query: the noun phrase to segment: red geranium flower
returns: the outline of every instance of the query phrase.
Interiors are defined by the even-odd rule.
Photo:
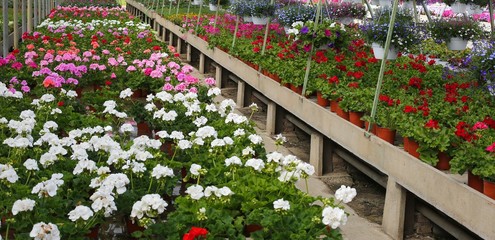
[[[441,127],[438,125],[438,121],[431,119],[425,124],[426,129],[427,128],[438,129]]]
[[[203,228],[195,227],[191,227],[191,229],[188,233],[184,234],[183,239],[184,240],[195,240],[197,237],[206,238],[206,236],[208,233],[207,229]]]

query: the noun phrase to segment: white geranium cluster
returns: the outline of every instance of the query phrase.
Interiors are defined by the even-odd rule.
[[[128,117],[126,113],[124,112],[120,112],[116,110],[117,104],[114,100],[107,100],[109,101],[105,101],[103,105],[105,108],[102,113],[107,113],[115,116],[118,118],[123,119]]]
[[[159,179],[167,177],[174,177],[173,169],[170,168],[166,166],[163,166],[159,164],[158,164],[153,168],[151,176],[157,178],[155,179]]]
[[[328,206],[323,209],[322,214],[322,223],[329,226],[333,229],[339,228],[338,227],[346,224],[347,220],[347,216],[344,210],[340,208]]]
[[[119,98],[124,99],[132,96],[133,94],[132,90],[129,88],[126,89],[120,92],[119,97]]]
[[[0,164],[0,180],[5,180],[11,183],[16,183],[19,178],[13,166],[6,164]]]
[[[51,223],[47,223],[41,222],[40,223],[36,223],[33,227],[29,235],[31,237],[35,239],[33,240],[57,240],[61,239],[61,237],[60,232],[56,224]]]
[[[282,198],[283,199],[279,199],[273,202],[274,209],[278,211],[286,211],[290,210],[290,205],[289,201],[285,200]]]
[[[274,152],[267,155],[267,161],[271,163],[277,163],[276,171],[280,173],[279,180],[283,182],[292,181],[296,181],[301,178],[306,178],[314,174],[315,170],[314,166],[308,163],[302,161],[295,156],[291,155],[284,156],[277,152]]]
[[[159,194],[149,194],[143,196],[140,201],[135,202],[132,208],[130,217],[139,219],[148,218],[153,218],[158,216],[158,215],[163,213],[168,205],[160,196]],[[150,223],[154,222],[153,220],[151,221],[144,221],[142,222]],[[145,227],[148,227],[148,224],[141,224]]]
[[[31,192],[31,193],[36,194],[38,194],[38,198],[50,196],[51,197],[55,196],[57,193],[58,188],[64,183],[64,180],[62,180],[63,174],[59,173],[54,173],[56,174],[52,174],[51,179],[41,182],[34,186]]]
[[[94,215],[93,211],[89,207],[80,205],[81,206],[78,206],[73,210],[68,213],[69,219],[74,222],[80,219],[84,220],[85,221],[87,220]]]
[[[343,185],[341,185],[341,186],[335,193],[335,198],[340,201],[344,203],[348,203],[352,201],[352,200],[357,194],[357,192],[355,188],[347,187]]]
[[[20,212],[28,211],[32,211],[33,210],[36,203],[35,201],[27,198],[24,199],[15,201],[12,208],[12,211],[11,211],[13,215],[17,215]]]
[[[231,188],[225,187],[220,188],[213,186],[209,186],[205,188],[204,188],[200,185],[193,185],[189,187],[188,187],[186,191],[185,191],[192,199],[197,200],[198,200],[204,197],[209,198],[213,196],[217,197],[218,198],[226,197],[230,196],[234,194],[230,189]]]

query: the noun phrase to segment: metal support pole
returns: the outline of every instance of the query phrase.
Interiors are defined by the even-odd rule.
[[[26,32],[27,30],[27,23],[26,6],[26,0],[22,0],[21,9],[22,9],[21,13],[22,11],[22,17],[21,15],[22,21],[22,32]]]
[[[266,48],[266,44],[268,36],[270,24],[272,19],[271,20],[271,16],[268,16],[268,21],[266,25],[265,31],[263,44],[261,54],[264,55]],[[272,5],[274,4],[274,0],[271,0],[270,4]],[[259,69],[261,72],[261,67]]]
[[[428,8],[424,0],[422,3],[421,2],[423,8],[425,11],[425,13],[427,17],[429,22],[433,21],[432,20],[432,18]]]
[[[180,2],[182,1],[178,0],[177,3],[176,14],[180,13],[179,12],[180,6]]]
[[[234,49],[237,36],[237,33],[239,28],[240,16],[237,16],[236,21],[235,29],[234,33],[233,38],[231,49],[231,50]]]
[[[33,15],[32,10],[33,5],[32,1],[34,0],[27,0],[27,14],[26,18],[27,22],[27,32],[32,32],[33,27],[32,16]]]
[[[310,53],[307,60],[306,69],[303,85],[302,96],[304,96],[306,95],[307,85],[309,78],[310,70],[311,68],[312,56],[314,52],[314,39],[312,42]],[[321,18],[322,12],[322,7],[321,0],[319,0],[317,5],[317,9],[315,22],[313,31],[315,31],[317,30],[318,24]]]
[[[390,46],[393,31],[394,27],[397,10],[398,4],[398,0],[394,0],[393,5],[392,13],[387,34],[387,36],[384,48],[384,55],[382,59],[380,70],[378,78],[377,85],[374,98],[371,114],[371,123],[373,123],[375,118],[378,104],[378,100],[381,89],[385,68]],[[373,124],[369,124],[369,125],[365,134],[366,137],[370,137],[370,131]]]
[[[33,20],[33,24],[35,28],[38,24],[38,10],[37,12],[38,8],[38,0],[34,0],[33,3],[33,14],[34,12]]]
[[[8,54],[8,45],[9,41],[8,34],[9,36],[8,21],[8,0],[2,0],[2,5],[3,23],[3,27],[2,25],[3,31],[3,49],[2,47],[3,52],[3,56],[6,57]]]
[[[494,31],[495,26],[494,28],[494,26],[493,13],[494,15],[493,10],[493,6],[492,1],[489,1],[489,7],[490,21],[491,33],[493,37]]]
[[[203,4],[200,4],[200,7],[199,12],[197,18],[197,20],[195,28],[195,33],[197,33],[199,25],[199,24],[201,17],[202,12]]]
[[[18,13],[19,11],[18,0],[14,0],[13,3],[13,10],[14,8],[13,14],[13,18],[14,36],[14,48],[17,49],[18,47],[19,37],[18,20]]]

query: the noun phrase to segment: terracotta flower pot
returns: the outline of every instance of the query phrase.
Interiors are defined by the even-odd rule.
[[[131,234],[138,231],[144,231],[145,229],[145,228],[138,225],[136,220],[134,223],[131,219],[126,219],[126,226],[127,232],[129,235],[133,235]],[[135,238],[130,238],[133,239]]]
[[[495,182],[490,181],[486,180],[484,180],[483,185],[483,192],[486,196],[490,197],[490,198],[495,200]]]
[[[284,83],[283,86],[290,89],[291,88],[291,84],[289,83]]]
[[[338,107],[338,101],[336,100],[331,100],[330,103],[330,111],[332,112],[336,112],[336,111]]]
[[[410,150],[409,149],[410,146],[409,139],[408,137],[403,137],[403,145],[404,151],[405,151],[409,153]]]
[[[300,95],[302,95],[303,86],[296,86],[292,84],[291,83],[290,88],[291,90]]]
[[[246,237],[250,237],[251,233],[264,229],[263,228],[261,225],[255,224],[248,224],[250,225],[245,225],[244,228],[244,234]]]
[[[469,186],[474,189],[478,191],[483,193],[484,191],[484,184],[482,178],[471,173],[471,171],[468,171],[468,186]]]
[[[320,91],[318,91],[316,92],[317,96],[317,104],[323,107],[325,107],[329,105],[330,104],[329,100],[328,100],[324,98],[323,97]]]
[[[138,132],[138,136],[144,135],[151,136],[151,130],[149,126],[146,122],[141,122],[137,124]]]
[[[90,229],[90,232],[85,235],[86,238],[91,239],[98,239],[99,237],[98,238],[100,226],[98,225],[97,225]]]
[[[414,140],[410,138],[409,137],[408,142],[409,144],[408,149],[409,154],[419,159],[420,157],[420,153],[416,151],[419,147],[419,143]]]
[[[336,105],[338,106],[335,113],[342,118],[348,121],[349,121],[349,112],[344,111],[339,105],[339,104]]]
[[[396,132],[396,130],[390,130],[392,129],[376,126],[376,135],[380,138],[392,144],[394,144]]]
[[[371,133],[376,135],[376,124],[373,124],[370,130]],[[369,122],[365,121],[365,130],[367,131],[369,126]]]
[[[436,165],[435,167],[440,170],[449,170],[450,168],[450,162],[451,158],[447,153],[443,152],[439,152],[438,154],[438,158],[439,160]]]
[[[362,112],[358,112],[350,111],[349,114],[349,121],[355,125],[361,128],[365,127],[364,126],[364,121],[360,119],[363,117],[364,113]]]

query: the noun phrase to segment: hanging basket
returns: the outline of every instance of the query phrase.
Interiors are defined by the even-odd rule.
[[[243,22],[248,23],[253,22],[252,17],[253,16],[243,16]]]
[[[467,4],[466,9],[466,13],[467,11],[468,15],[479,14],[483,13],[483,9],[478,5],[474,4]]]
[[[252,18],[253,24],[258,25],[266,25],[268,22],[268,17],[265,16],[263,17],[252,16]]]
[[[193,5],[202,5],[203,4],[203,0],[195,0],[190,4]]]
[[[218,6],[213,4],[209,4],[209,10],[212,11],[217,11],[218,10]]]
[[[383,59],[384,54],[384,50],[385,50],[380,44],[376,43],[372,43],[372,46],[375,58],[378,59]],[[396,59],[398,54],[394,47],[391,44],[388,54],[387,59],[391,60]]]
[[[380,0],[378,1],[380,6],[383,7],[392,7],[392,2],[389,0]]]
[[[447,44],[447,46],[449,50],[465,50],[467,46],[468,40],[463,39],[458,37],[452,37]]]
[[[463,3],[456,2],[451,5],[452,12],[453,11],[455,13],[465,13],[467,8],[467,5]]]
[[[338,22],[342,23],[342,24],[346,25],[350,24],[354,22],[354,18],[348,17],[341,17],[343,18],[338,18]]]
[[[402,5],[402,8],[405,9],[413,9],[414,7],[414,5],[412,1],[404,1]]]

